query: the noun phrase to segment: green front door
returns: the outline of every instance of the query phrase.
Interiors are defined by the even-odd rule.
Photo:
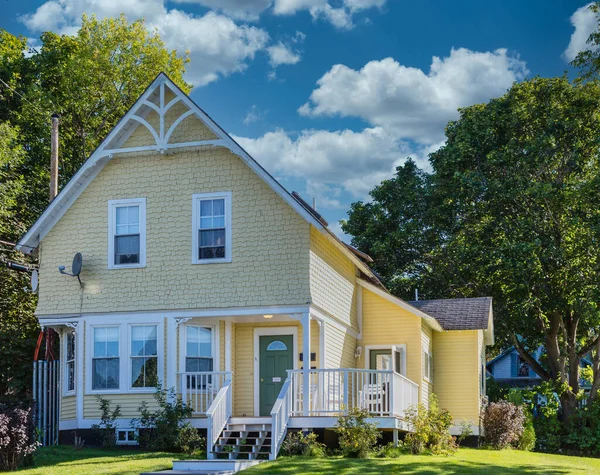
[[[260,369],[259,374],[260,416],[269,416],[273,406],[287,377],[287,370],[293,369],[293,339],[292,335],[275,335],[271,336],[260,336],[259,345],[259,365]]]

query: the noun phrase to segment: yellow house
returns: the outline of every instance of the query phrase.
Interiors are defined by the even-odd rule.
[[[484,394],[485,346],[493,343],[492,307],[490,298],[405,302],[388,293],[368,266],[369,257],[338,240],[321,216],[297,195],[289,193],[163,73],[148,88],[17,245],[22,252],[39,252],[39,299],[37,314],[41,326],[56,329],[61,340],[60,433],[64,440],[75,429],[83,433],[99,420],[98,394],[121,406],[118,434],[119,443],[132,443],[135,429],[129,426],[144,399],[152,405],[156,384],[175,389],[193,410],[192,425],[207,431],[209,457],[224,451],[237,455],[236,446],[252,437],[250,459],[265,454],[274,459],[288,428],[333,428],[338,414],[347,407],[367,408],[382,429],[397,432],[411,429],[403,420],[404,410],[437,394],[441,405],[451,411],[457,424],[467,419],[478,434],[480,405]],[[75,254],[84,256],[78,279],[65,275]]]

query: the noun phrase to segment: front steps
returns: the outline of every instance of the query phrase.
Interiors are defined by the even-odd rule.
[[[238,421],[231,419],[219,437],[212,451],[212,456],[216,459],[241,460],[268,460],[270,455],[271,447],[271,422],[267,423],[260,420],[252,421]]]

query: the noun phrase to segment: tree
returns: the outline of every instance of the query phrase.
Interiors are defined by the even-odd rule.
[[[0,30],[0,78],[8,87],[0,81],[0,122],[8,122],[1,125],[0,161],[0,239],[18,240],[48,205],[50,141],[50,118],[53,113],[60,114],[59,185],[63,187],[159,72],[165,72],[187,93],[191,88],[183,79],[188,56],[167,49],[157,33],[148,31],[143,21],[128,23],[124,16],[114,19],[99,20],[84,16],[80,30],[74,36],[46,32],[41,35],[41,47],[37,50],[28,50],[25,39]],[[31,361],[35,342],[30,337],[38,327],[33,312],[35,302],[31,295],[22,290],[28,286],[27,276],[0,269],[0,350],[4,357],[0,359],[0,392],[23,391],[29,386]],[[6,375],[15,374],[11,365],[16,362],[28,365],[18,385]],[[10,256],[18,260],[17,253]]]
[[[565,419],[576,409],[579,391],[579,364],[585,353],[592,352],[594,365],[593,387],[590,403],[596,398],[600,383],[600,291],[598,284],[600,273],[600,172],[598,140],[600,136],[600,86],[593,82],[572,85],[566,77],[547,79],[537,78],[513,86],[506,95],[483,105],[476,105],[460,110],[460,119],[447,125],[445,145],[429,157],[433,169],[426,192],[423,229],[436,235],[433,247],[415,255],[415,262],[395,270],[398,275],[408,269],[420,269],[412,280],[434,297],[474,296],[491,295],[494,299],[496,331],[501,342],[514,344],[521,355],[544,380],[552,382],[561,399]],[[361,206],[354,205],[343,230],[357,233],[352,241],[363,251],[363,232],[351,223],[364,218],[353,211]],[[407,228],[405,223],[393,218],[385,199],[375,197],[374,207],[382,206],[389,227]],[[541,365],[531,356],[541,343],[545,349],[545,359]],[[387,234],[368,237],[378,242],[372,248],[388,241]],[[382,246],[381,257],[396,250]],[[379,221],[381,213],[369,219]],[[403,192],[402,199],[412,199]]]

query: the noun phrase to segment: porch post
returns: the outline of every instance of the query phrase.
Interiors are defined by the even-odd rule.
[[[225,321],[225,371],[231,372],[232,368],[232,354],[231,350],[232,342],[232,324],[229,319]]]
[[[308,416],[311,400],[310,379],[311,349],[310,344],[311,340],[310,327],[310,312],[306,312],[302,314],[303,338],[303,408],[304,416]]]

